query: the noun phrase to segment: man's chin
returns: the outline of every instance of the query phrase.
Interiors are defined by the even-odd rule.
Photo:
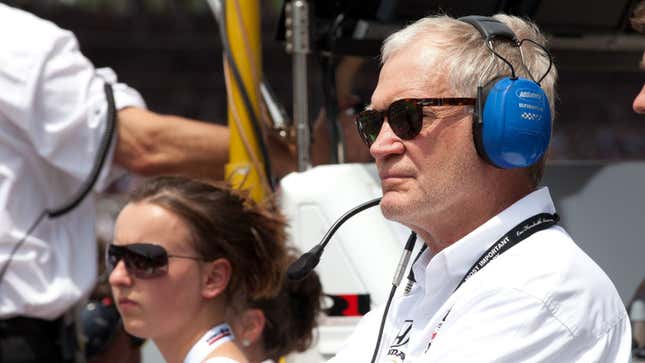
[[[380,205],[381,211],[385,218],[394,221],[399,221],[400,223],[400,218],[403,216],[407,206],[406,205],[401,197],[400,193],[397,193],[392,191],[384,194],[381,200]]]

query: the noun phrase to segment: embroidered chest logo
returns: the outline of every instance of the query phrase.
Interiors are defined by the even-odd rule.
[[[429,342],[424,352],[425,353],[427,353],[431,346],[439,331],[444,323],[443,319],[434,329]]]
[[[387,355],[388,361],[395,362],[404,362],[406,355],[406,351],[407,345],[410,339],[410,334],[413,324],[413,320],[405,320],[396,336],[393,340],[388,349]]]

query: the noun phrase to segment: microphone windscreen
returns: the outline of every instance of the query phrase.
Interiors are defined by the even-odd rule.
[[[291,280],[302,280],[316,267],[318,263],[323,250],[320,245],[315,245],[310,251],[305,253],[292,263],[290,265],[287,270],[287,277]]]

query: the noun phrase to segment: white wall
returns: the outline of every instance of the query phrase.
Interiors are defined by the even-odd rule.
[[[589,163],[559,163],[548,166],[542,183],[549,186],[563,225],[582,249],[594,259],[613,281],[626,305],[632,297],[641,280],[645,278],[645,162]]]

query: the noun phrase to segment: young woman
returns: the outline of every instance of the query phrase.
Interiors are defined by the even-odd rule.
[[[236,325],[249,301],[271,298],[278,293],[286,265],[284,222],[280,216],[247,200],[228,188],[215,186],[179,177],[159,177],[147,181],[138,188],[117,218],[113,243],[107,247],[107,265],[112,268],[109,281],[126,330],[133,335],[152,339],[167,362],[201,363],[206,362],[247,362],[233,333],[231,326]]]

